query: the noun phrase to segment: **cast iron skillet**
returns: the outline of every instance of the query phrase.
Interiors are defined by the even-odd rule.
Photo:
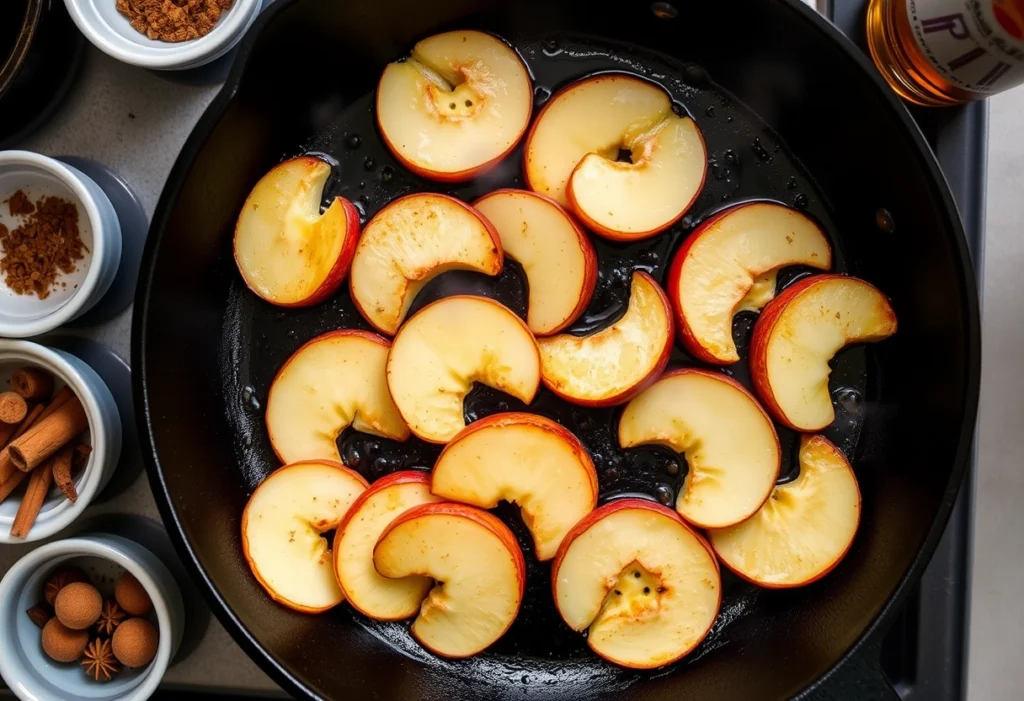
[[[72,85],[80,67],[85,44],[85,39],[71,21],[64,3],[54,0],[1,0],[0,5],[0,149],[23,138],[39,126],[48,118]]]
[[[341,698],[500,698],[766,699],[819,694],[834,698],[896,697],[877,666],[878,635],[934,551],[963,477],[975,418],[979,375],[979,307],[962,229],[951,197],[921,134],[857,49],[808,8],[792,0],[653,4],[630,0],[599,6],[591,2],[355,1],[300,0],[273,5],[246,40],[227,85],[201,120],[174,167],[156,212],[138,290],[133,329],[135,391],[151,483],[172,538],[225,626],[263,668],[295,695]],[[662,84],[701,125],[712,157],[706,187],[689,218],[655,241],[626,247],[599,244],[600,289],[577,330],[609,323],[621,310],[630,269],[641,267],[663,280],[669,257],[694,224],[723,206],[752,198],[774,199],[804,208],[824,225],[837,250],[837,269],[870,279],[891,297],[901,331],[884,344],[845,351],[835,362],[832,382],[839,418],[828,433],[853,459],[865,502],[860,530],[849,555],[833,573],[811,587],[787,592],[760,591],[725,575],[722,616],[707,640],[683,662],[653,673],[626,672],[601,662],[560,622],[549,601],[547,567],[531,564],[526,604],[513,629],[487,653],[461,663],[437,660],[416,647],[401,624],[374,625],[342,606],[318,618],[291,612],[268,600],[242,559],[239,529],[242,509],[255,484],[275,466],[259,410],[274,371],[304,340],[329,329],[364,325],[345,292],[310,310],[279,310],[256,300],[240,283],[230,252],[231,231],[238,209],[256,179],[284,156],[319,151],[336,164],[326,195],[346,194],[369,216],[398,193],[438,189],[469,200],[489,188],[518,183],[518,153],[484,181],[453,188],[420,180],[397,168],[373,128],[372,93],[383,64],[407,53],[417,39],[454,26],[488,29],[511,41],[534,71],[538,106],[567,81],[604,69],[639,73]],[[573,409],[543,392],[530,409],[557,418],[580,436],[598,465],[602,500],[637,491],[670,500],[682,477],[671,455],[654,451],[620,451],[610,436],[617,412]],[[344,459],[371,479],[401,467],[427,467],[435,453],[415,442],[403,447],[350,432],[340,440]],[[513,265],[495,282],[471,275],[447,275],[422,292],[416,304],[466,289],[495,296],[522,313],[525,290]],[[495,392],[474,392],[466,403],[469,419],[516,406]],[[743,316],[734,333],[744,349],[754,317]],[[791,469],[793,434],[781,433]],[[727,371],[746,382],[745,360]],[[693,363],[677,350],[673,365]],[[802,274],[789,270],[781,285]]]

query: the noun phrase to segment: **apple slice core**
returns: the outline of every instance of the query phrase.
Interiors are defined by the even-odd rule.
[[[600,507],[575,527],[564,540],[551,570],[555,603],[564,621],[575,631],[588,630],[587,641],[594,652],[613,663],[632,668],[649,669],[665,665],[684,657],[707,635],[717,615],[721,597],[721,582],[717,564],[707,544],[669,509],[643,499],[620,499]]]
[[[433,585],[429,578],[416,576],[398,579],[385,578],[376,571],[373,564],[373,550],[381,534],[394,519],[412,507],[441,500],[430,494],[430,474],[417,471],[399,471],[379,479],[355,500],[336,532],[334,544],[334,564],[337,580],[349,603],[363,614],[378,620],[401,620],[415,616],[424,597]]]
[[[265,421],[273,449],[283,463],[301,460],[322,459],[341,462],[336,439],[344,429],[351,426],[360,431],[400,441],[409,437],[409,430],[388,393],[385,370],[390,344],[386,339],[366,331],[342,330],[327,333],[308,341],[286,361],[273,381],[268,395]]]
[[[527,404],[532,401],[540,382],[540,364],[536,341],[523,321],[500,303],[487,298],[470,296],[454,296],[439,300],[423,308],[405,323],[395,338],[387,363],[388,386],[396,406],[414,434],[424,440],[437,443],[446,443],[465,427],[463,400],[476,381],[509,394]]]
[[[532,86],[528,70],[516,52],[498,38],[484,32],[461,30],[434,35],[416,44],[409,59],[387,65],[379,82],[376,103],[378,126],[385,142],[397,158],[413,172],[441,181],[462,181],[477,176],[496,163],[514,148],[528,126],[533,104]]]
[[[543,381],[554,393],[573,403],[594,406],[608,406],[624,402],[655,380],[667,363],[672,343],[672,316],[667,297],[655,281],[645,272],[633,272],[629,302],[625,314],[609,327],[586,336],[567,334],[538,339],[541,356]]]
[[[505,413],[494,415],[473,423],[457,435],[444,449],[435,464],[432,473],[432,492],[441,497],[487,509],[494,508],[502,500],[516,503],[520,507],[523,519],[533,536],[537,558],[542,561],[552,559],[568,530],[596,507],[598,482],[592,461],[579,440],[565,428],[550,419],[526,413]]]
[[[702,527],[719,527],[738,523],[757,511],[769,495],[778,476],[781,459],[778,438],[770,419],[752,395],[731,378],[711,371],[688,368],[669,372],[627,405],[620,419],[618,432],[619,444],[624,448],[652,444],[663,445],[685,456],[689,468],[676,502],[676,510],[689,522]]]
[[[437,275],[452,270],[468,270],[491,275],[499,274],[504,264],[499,236],[489,222],[467,204],[446,195],[422,193],[398,198],[379,211],[366,226],[354,253],[350,279],[350,286],[353,302],[369,323],[383,333],[394,336],[419,290]]]
[[[504,253],[518,262],[525,273],[529,293],[527,324],[536,335],[550,335],[566,328],[582,314],[592,297],[597,282],[597,261],[595,252],[587,236],[564,209],[552,200],[532,192],[522,190],[504,189],[487,194],[472,205],[493,224],[499,235]]]
[[[311,614],[331,608],[344,599],[334,575],[330,546],[322,534],[337,527],[354,501],[367,487],[366,481],[357,473],[339,464],[326,461],[306,461],[286,465],[272,472],[251,495],[242,516],[242,546],[245,557],[259,583],[274,600],[290,608]]]
[[[256,183],[243,205],[236,224],[233,245],[236,264],[247,286],[262,299],[280,306],[306,306],[325,300],[339,287],[348,271],[359,234],[359,215],[353,204],[342,197],[336,197],[322,214],[321,201],[325,184],[331,172],[331,166],[316,158],[304,156],[284,161],[273,168]]]
[[[829,241],[818,225],[804,214],[785,206],[767,202],[755,202],[734,207],[712,217],[693,232],[676,255],[670,268],[667,290],[677,312],[677,326],[683,346],[702,361],[727,365],[739,360],[733,336],[733,318],[738,311],[759,311],[775,294],[776,274],[783,267],[801,265],[827,270],[833,264]]]
[[[755,388],[769,410],[780,422],[797,431],[812,432],[830,425],[835,416],[828,385],[831,369],[829,363],[838,351],[850,344],[880,341],[894,334],[897,328],[896,316],[887,298],[871,284],[856,278],[840,275],[817,275],[795,282],[767,306],[755,325],[750,352],[751,372]]]
[[[733,527],[709,530],[710,541],[720,560],[738,575],[756,584],[771,588],[786,588],[806,585],[824,576],[836,566],[852,545],[860,519],[861,498],[854,473],[845,457],[833,444],[819,434],[802,437],[799,456],[800,472],[796,480],[776,486],[768,501],[754,516]]]
[[[501,637],[516,618],[524,594],[525,562],[513,534],[499,519],[484,511],[462,504],[436,503],[414,507],[397,518],[383,533],[374,550],[374,563],[378,572],[386,577],[401,578],[418,575],[433,578],[438,584],[426,595],[410,632],[423,645],[436,654],[453,658],[468,657],[485,649]]]

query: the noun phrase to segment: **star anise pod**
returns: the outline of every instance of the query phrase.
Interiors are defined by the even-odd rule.
[[[113,654],[110,640],[97,638],[90,642],[85,651],[81,663],[85,668],[86,673],[93,677],[98,681],[108,681],[116,674],[121,671],[121,666]]]
[[[57,570],[50,574],[45,583],[44,588],[44,596],[46,603],[53,605],[57,594],[65,585],[77,582],[86,582],[87,578],[82,570],[76,567],[66,567]]]
[[[95,623],[97,632],[108,637],[112,635],[117,626],[125,619],[126,614],[115,601],[104,601],[101,612],[96,624]]]

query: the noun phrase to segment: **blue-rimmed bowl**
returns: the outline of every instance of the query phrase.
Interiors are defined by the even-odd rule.
[[[95,701],[142,701],[155,691],[180,643],[185,623],[185,609],[177,583],[169,571],[151,551],[128,539],[108,534],[88,534],[46,544],[30,552],[18,561],[0,582],[0,675],[18,698],[33,701],[63,701],[67,699],[89,699]],[[105,596],[111,596],[113,584],[123,571],[128,571],[142,584],[153,602],[153,610],[148,617],[156,627],[159,635],[156,655],[147,667],[123,670],[110,681],[98,682],[88,676],[79,663],[56,663],[42,651],[40,630],[24,612],[42,600],[42,589],[46,578],[57,566],[80,566]]]
[[[7,387],[7,380],[14,371],[25,366],[38,367],[52,374],[55,380],[55,391],[67,384],[82,402],[89,425],[81,440],[92,448],[87,464],[75,477],[78,499],[72,504],[56,487],[52,488],[34,524],[24,539],[11,538],[10,531],[19,505],[22,487],[0,504],[0,543],[20,543],[39,540],[55,534],[75,521],[110,479],[118,463],[122,441],[122,425],[116,403],[108,387],[93,369],[76,356],[29,341],[0,340],[0,391]]]
[[[56,196],[73,203],[78,207],[80,237],[87,249],[84,259],[76,262],[76,271],[59,277],[60,284],[43,300],[34,295],[13,293],[0,275],[0,337],[29,337],[48,332],[86,312],[104,296],[115,278],[121,257],[122,238],[119,220],[109,198],[93,180],[79,170],[52,158],[34,152],[12,150],[0,152],[0,223],[13,230],[23,219],[11,216],[8,207],[2,203],[20,189],[34,201],[43,196]]]

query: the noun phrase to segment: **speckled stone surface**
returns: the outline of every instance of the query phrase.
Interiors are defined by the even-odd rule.
[[[113,169],[133,187],[150,217],[171,167],[196,121],[219,90],[219,86],[193,86],[174,83],[154,73],[119,63],[89,46],[78,82],[50,121],[17,147],[53,156],[72,155],[94,159]],[[197,649],[168,669],[163,684],[167,689],[217,691],[282,693],[275,684],[252,662],[214,618]],[[160,520],[144,470],[139,469],[133,482],[113,499],[90,506],[82,518],[107,514],[128,514]],[[66,333],[90,337],[110,347],[125,360],[130,356],[130,308],[108,322],[91,328],[70,330]],[[33,546],[0,547],[0,575]]]

